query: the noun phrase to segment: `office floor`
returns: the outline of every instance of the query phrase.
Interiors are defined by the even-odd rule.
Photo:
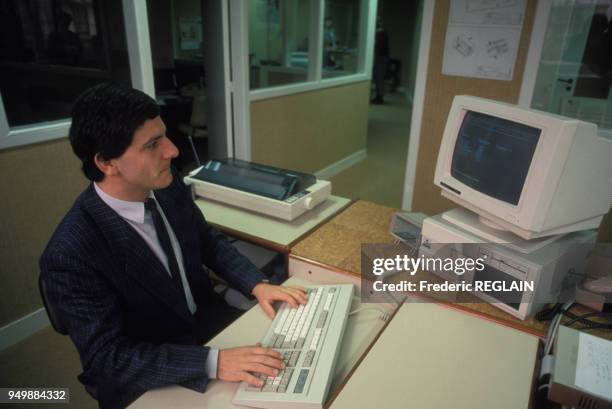
[[[383,105],[370,105],[368,125],[367,150],[367,158],[359,163],[331,178],[333,195],[351,198],[358,198],[378,203],[387,206],[401,208],[408,147],[411,115],[412,108],[403,94],[387,94]]]
[[[98,407],[97,402],[90,397],[76,378],[81,371],[78,355],[73,345],[68,337],[57,334],[51,328],[47,327],[25,340],[5,350],[0,353],[0,384],[4,387],[61,387],[70,389],[70,401],[68,405],[64,404],[8,404],[2,406],[8,408],[40,409],[65,408],[93,409]]]

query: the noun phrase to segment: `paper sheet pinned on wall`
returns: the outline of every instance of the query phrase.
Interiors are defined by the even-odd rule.
[[[442,73],[448,75],[504,80],[512,80],[525,11],[525,0],[450,0],[449,20],[446,34]]]

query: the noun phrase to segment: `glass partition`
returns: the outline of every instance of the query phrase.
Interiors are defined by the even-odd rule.
[[[358,63],[360,44],[361,30],[365,30],[365,26],[360,24],[361,18],[361,0],[326,0],[325,6],[322,59],[323,69],[322,74],[323,78],[328,78],[354,74],[358,72]]]
[[[537,109],[579,119],[597,124],[601,133],[612,135],[612,0],[599,0],[579,2],[569,2],[561,0],[554,0],[551,9],[540,62],[531,106]]]
[[[309,36],[311,21],[310,16],[311,0],[249,0],[248,4],[249,36],[250,88],[252,90],[302,82],[307,81],[309,65]]]
[[[33,1],[8,0],[0,2],[0,90],[10,128],[69,118],[73,101],[84,90],[96,84],[106,81],[113,81],[127,85],[131,83],[121,0],[47,0]]]

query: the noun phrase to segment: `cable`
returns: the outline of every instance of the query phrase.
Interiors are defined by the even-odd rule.
[[[590,327],[595,326],[595,328],[612,328],[612,324],[601,323],[587,319],[587,317],[609,316],[611,312],[595,312],[589,313],[579,316],[567,310],[562,313],[571,320],[562,324],[566,326],[570,326],[577,322],[585,325],[584,329],[588,329]],[[542,310],[535,315],[535,319],[539,321],[546,321],[553,320],[562,309],[562,304],[558,303],[552,307]],[[551,322],[551,327],[554,325]]]
[[[544,402],[547,402],[548,391],[553,367],[554,367],[554,357],[552,354],[552,350],[553,342],[555,338],[561,321],[563,316],[568,309],[572,307],[574,301],[561,304],[557,304],[548,310],[542,312],[541,317],[544,320],[552,320],[547,333],[541,364],[536,395],[536,401],[539,403],[538,406],[542,406]]]
[[[551,352],[554,339],[562,318],[562,317],[573,304],[573,301],[561,305],[553,318],[547,334],[545,346],[544,351],[544,356],[549,355]]]
[[[574,316],[576,315],[572,314],[574,317],[569,321],[563,324],[570,327],[573,324],[578,321],[584,323],[586,322],[591,323],[596,325],[601,324],[606,325],[610,325],[608,324],[600,323],[585,319],[589,317],[605,316],[612,315],[612,314],[608,313],[600,312],[590,312],[592,313],[588,313],[578,316]],[[569,318],[569,314],[565,314],[568,316]]]
[[[584,331],[596,329],[605,330],[612,330],[612,324],[596,324],[594,325],[586,326],[578,328],[575,329],[579,330]]]
[[[361,311],[368,310],[376,310],[382,314],[379,318],[383,321],[387,321],[390,317],[390,314],[386,310],[381,307],[377,306],[365,306],[358,308],[355,310],[351,311],[348,315],[353,315]]]
[[[562,303],[558,303],[551,307],[547,308],[540,311],[535,315],[535,319],[539,321],[548,321],[553,319],[554,317],[559,311],[563,304]]]

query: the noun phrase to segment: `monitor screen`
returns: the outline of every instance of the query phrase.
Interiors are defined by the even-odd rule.
[[[523,187],[534,153],[540,137],[541,130],[530,126],[485,114],[471,111],[467,111],[464,116],[456,142],[451,165],[451,175],[457,180],[481,193],[514,205],[518,204]]]

